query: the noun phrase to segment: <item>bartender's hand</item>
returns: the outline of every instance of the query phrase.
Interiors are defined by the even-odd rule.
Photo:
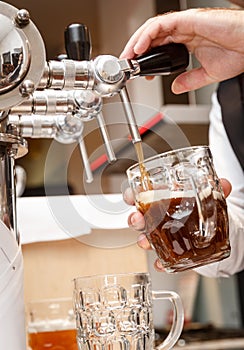
[[[150,47],[154,47],[172,42],[185,44],[190,53],[194,53],[201,66],[183,73],[176,77],[172,85],[172,91],[177,94],[197,89],[212,83],[222,81],[238,75],[244,72],[244,11],[233,9],[205,9],[192,9],[160,15],[149,19],[133,34],[122,52],[121,57],[131,59],[147,51]]]
[[[137,211],[133,213],[128,217],[128,226],[137,231],[143,231],[145,226],[145,223],[143,215],[138,211]],[[146,237],[145,234],[141,233],[138,238],[138,245],[142,248],[146,250],[148,250],[152,249],[149,242]],[[225,179],[220,179],[222,187],[225,197],[228,197],[231,191],[231,185],[229,181]],[[123,196],[126,203],[130,205],[134,205],[134,202],[131,190],[127,189],[124,193]],[[155,269],[158,271],[164,271],[164,269],[159,259],[157,259],[154,264]]]

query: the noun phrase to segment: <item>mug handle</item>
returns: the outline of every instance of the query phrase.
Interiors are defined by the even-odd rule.
[[[152,298],[155,299],[167,299],[172,303],[173,307],[173,320],[171,328],[169,333],[166,338],[161,344],[156,347],[156,350],[168,350],[172,348],[180,337],[183,328],[184,322],[184,311],[182,303],[180,298],[178,294],[172,291],[152,291]]]
[[[215,208],[216,206],[213,195],[213,187],[209,184],[210,180],[216,183],[217,175],[211,165],[207,163],[201,167],[204,168],[199,170],[197,166],[193,166],[191,163],[183,162],[175,167],[175,174],[177,181],[182,180],[187,180],[186,185],[190,184],[195,196],[199,219],[199,235],[195,235],[195,246],[197,247],[199,241],[200,245],[199,248],[204,248],[204,245],[209,247],[209,243],[216,234],[216,225],[213,225],[213,221],[216,223],[217,214],[215,209],[211,217],[206,216],[206,214],[209,210],[209,202],[206,204],[204,200],[205,195],[211,196],[212,208]],[[223,196],[222,192],[219,194]],[[204,238],[204,241],[201,239]]]
[[[211,201],[214,208],[215,206],[213,195],[213,191],[210,185],[206,186],[206,183],[200,181],[197,177],[190,175],[190,178],[192,186],[195,192],[195,197],[198,210],[199,220],[199,229],[201,233],[201,238],[204,237],[205,239],[205,243],[208,247],[209,243],[216,234],[216,230],[215,225],[212,224],[212,220],[216,221],[217,214],[215,209],[214,212],[214,216],[210,217],[210,218],[203,214],[208,212],[208,208],[206,206],[203,201],[203,199],[200,194],[203,196],[204,191],[210,192],[211,196]],[[203,243],[201,240],[201,247],[203,247]],[[197,245],[197,240],[196,243]]]
[[[208,211],[202,197],[205,191],[210,192],[212,201],[213,199],[213,192],[211,187],[209,184],[208,171],[210,175],[211,173],[213,178],[212,181],[216,181],[216,174],[212,168],[206,163],[207,171],[201,171],[201,177],[198,171],[197,167],[187,162],[183,162],[176,165],[174,168],[177,183],[180,180],[184,180],[188,179],[188,183],[187,181],[186,184],[190,184],[194,192],[199,218],[199,229],[201,238],[204,237],[207,245],[209,245],[209,241],[215,236],[216,232],[215,225],[212,225],[212,218],[208,218],[203,214]],[[214,220],[216,217],[216,212],[214,212]],[[201,247],[203,247],[203,243],[201,239]]]

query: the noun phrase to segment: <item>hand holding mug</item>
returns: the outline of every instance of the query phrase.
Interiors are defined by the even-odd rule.
[[[154,248],[160,259],[155,266],[159,269],[166,268],[167,272],[181,271],[185,269],[201,266],[211,262],[217,261],[229,256],[230,250],[228,232],[228,219],[224,197],[229,194],[231,187],[227,180],[222,179],[222,188],[213,166],[211,153],[207,146],[187,148],[169,152],[147,159],[144,163],[153,191],[144,191],[140,185],[140,170],[138,164],[129,168],[127,172],[131,189],[125,192],[124,197],[127,204],[133,204],[133,198],[139,211],[130,215],[128,225],[139,231],[144,230],[145,235],[140,235],[138,243],[144,249]],[[145,198],[151,195],[151,200]]]

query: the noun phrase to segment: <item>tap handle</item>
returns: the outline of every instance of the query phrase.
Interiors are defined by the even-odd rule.
[[[189,53],[185,45],[181,44],[173,43],[164,45],[153,48],[144,54],[139,56],[135,59],[139,66],[139,73],[135,74],[140,76],[159,75],[163,75],[175,73],[182,71],[186,69],[189,63]]]
[[[72,24],[68,26],[65,30],[65,46],[67,54],[69,59],[78,60],[76,61],[90,60],[91,52],[91,42],[89,30],[87,26],[86,25],[77,23],[78,24]]]

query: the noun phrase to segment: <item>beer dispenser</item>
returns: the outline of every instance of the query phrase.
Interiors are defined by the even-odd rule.
[[[20,240],[17,226],[16,213],[15,159],[24,156],[28,151],[28,146],[26,138],[52,138],[64,144],[78,142],[87,180],[92,182],[92,174],[82,134],[84,122],[95,118],[101,131],[109,162],[114,161],[115,157],[102,115],[102,99],[119,94],[122,102],[132,142],[136,143],[141,141],[126,86],[127,81],[138,76],[169,74],[184,70],[188,65],[189,54],[185,46],[178,44],[170,44],[152,50],[144,55],[132,60],[120,59],[110,55],[101,55],[94,59],[90,58],[91,48],[89,32],[86,26],[81,24],[74,24],[68,27],[65,32],[65,42],[67,54],[58,60],[46,61],[45,49],[42,38],[38,30],[31,20],[28,11],[24,9],[20,10],[4,2],[0,2],[0,162],[0,311],[0,349],[22,350],[26,348],[25,337],[24,301],[23,294],[23,265]]]

